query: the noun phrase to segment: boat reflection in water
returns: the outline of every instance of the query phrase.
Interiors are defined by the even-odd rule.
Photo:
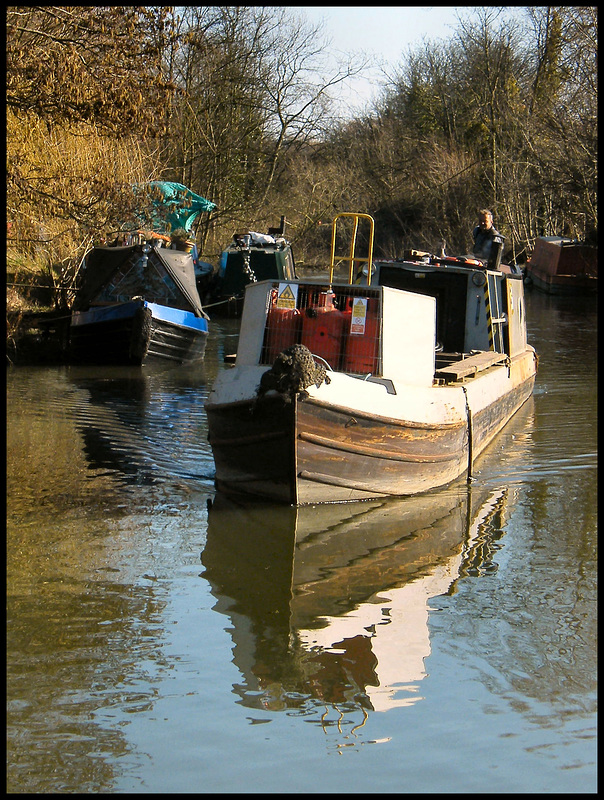
[[[69,367],[67,390],[61,403],[69,406],[81,436],[89,469],[94,472],[103,471],[121,484],[166,486],[169,492],[170,480],[194,480],[212,484],[213,465],[209,448],[199,436],[199,427],[204,421],[205,369],[203,363],[187,369],[154,364],[145,368],[108,365],[100,375],[98,367],[75,366]],[[149,497],[142,495],[140,499],[147,501]]]
[[[430,598],[454,592],[458,577],[485,569],[491,549],[502,534],[504,511],[513,489],[482,490],[463,484],[440,492],[412,498],[300,507],[239,504],[218,494],[209,511],[207,543],[201,557],[219,611],[232,620],[233,660],[244,678],[234,689],[245,706],[272,710],[297,709],[306,714],[318,703],[332,705],[339,713],[361,711],[365,720],[370,712],[410,705],[421,699],[421,680],[427,675],[425,660],[431,653],[428,622]]]

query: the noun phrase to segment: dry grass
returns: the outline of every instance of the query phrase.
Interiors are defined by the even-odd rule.
[[[70,297],[83,257],[96,238],[119,228],[127,204],[123,187],[157,177],[157,155],[146,151],[134,138],[118,139],[100,135],[92,125],[81,124],[71,128],[51,126],[34,117],[22,118],[9,111],[7,117],[7,285],[7,309],[11,311],[39,309]],[[48,301],[38,287],[47,287]]]

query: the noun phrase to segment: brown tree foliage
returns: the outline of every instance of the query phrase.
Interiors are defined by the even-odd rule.
[[[371,115],[333,132],[331,155],[343,162],[356,164],[362,196],[381,223],[378,227],[377,245],[387,254],[415,246],[435,251],[445,239],[449,253],[465,253],[471,246],[471,233],[479,207],[492,207],[497,226],[507,238],[507,257],[522,261],[532,249],[536,236],[554,234],[594,240],[597,229],[597,13],[595,7],[545,7],[517,9],[512,19],[497,7],[474,8],[460,23],[456,34],[447,40],[420,44],[402,62],[398,76]]]
[[[215,252],[229,239],[230,231],[245,226],[262,229],[274,224],[284,213],[300,232],[297,209],[289,197],[297,182],[298,156],[305,165],[307,152],[320,142],[326,125],[334,118],[329,114],[328,91],[362,69],[365,61],[348,57],[330,69],[324,64],[329,45],[319,28],[310,26],[291,9],[276,7],[194,7],[186,9],[178,24],[179,38],[171,61],[174,80],[181,91],[183,100],[175,110],[169,143],[170,157],[181,182],[194,187],[217,204],[211,231],[207,230],[202,243]]]
[[[121,135],[125,132],[156,133],[164,128],[165,120],[160,108],[169,98],[169,87],[161,80],[159,35],[165,28],[167,10],[126,7],[32,7],[7,8],[7,108],[19,116],[34,115],[50,124],[92,123],[105,134]],[[148,107],[153,107],[156,113],[148,114]]]
[[[161,75],[161,34],[166,26],[167,10],[118,7],[48,7],[8,7],[7,14],[7,201],[9,259],[8,266],[15,283],[27,279],[27,272],[43,270],[48,281],[60,284],[75,268],[93,236],[119,227],[135,207],[131,184],[145,179],[157,169],[157,138],[165,129],[174,90]]]

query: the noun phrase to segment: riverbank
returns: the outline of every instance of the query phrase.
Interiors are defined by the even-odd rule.
[[[13,365],[58,364],[65,362],[69,329],[70,312],[62,310],[25,310],[7,310],[7,333],[6,352],[7,366]]]

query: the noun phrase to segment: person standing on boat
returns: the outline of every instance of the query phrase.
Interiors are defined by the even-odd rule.
[[[488,260],[490,257],[492,244],[496,237],[498,241],[503,241],[503,236],[493,227],[493,215],[491,211],[487,209],[481,209],[478,213],[478,224],[474,229],[472,234],[474,243],[473,248],[473,253],[477,258]]]

